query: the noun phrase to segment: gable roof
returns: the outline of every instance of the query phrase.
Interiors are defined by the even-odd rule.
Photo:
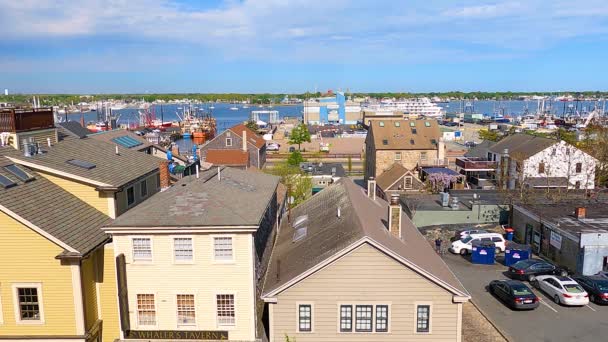
[[[212,168],[201,173],[198,179],[194,175],[185,177],[168,189],[154,195],[142,203],[118,217],[106,230],[110,231],[117,227],[165,227],[178,228],[231,226],[235,227],[244,226],[259,226],[266,210],[277,189],[279,178],[259,172],[252,172],[231,168],[219,168],[221,181],[218,177],[218,168]]]
[[[228,150],[208,149],[204,160],[215,165],[232,166],[247,166],[249,159],[249,153],[241,150]]]
[[[119,188],[143,176],[158,172],[160,159],[151,155],[128,149],[115,144],[97,140],[90,137],[80,139],[66,139],[50,147],[43,147],[45,153],[35,155],[31,157],[25,157],[20,151],[7,147],[2,148],[3,154],[17,164],[25,165],[33,169],[53,173],[62,174],[66,177],[73,177],[85,183],[100,187]],[[96,165],[92,169],[87,169],[68,163],[69,160],[79,160]],[[117,145],[119,154],[115,153]]]
[[[526,134],[518,133],[506,137],[494,144],[488,149],[495,154],[502,154],[506,148],[508,150],[509,155],[520,154],[527,158],[536,154],[559,142],[556,140]]]
[[[363,189],[347,178],[342,178],[338,182],[322,191],[292,210],[290,221],[294,222],[304,215],[308,216],[307,222],[301,225],[307,226],[307,235],[302,239],[293,243],[294,229],[289,221],[284,219],[277,234],[275,245],[270,259],[262,296],[274,296],[295,282],[299,281],[310,272],[356,245],[367,241],[396,256],[399,261],[430,280],[458,295],[468,296],[466,290],[402,210],[402,239],[393,236],[385,226],[388,209],[388,203],[381,199],[373,200],[367,197]],[[336,215],[340,207],[340,218]]]
[[[103,141],[121,146],[127,148],[140,151],[140,150],[145,149],[154,144],[152,143],[134,133],[127,130],[121,129],[113,129],[115,130],[104,131],[96,133],[89,134],[89,137],[96,140]]]
[[[66,121],[68,122],[56,123],[57,128],[64,134],[72,137],[81,139],[92,133],[88,129],[84,128],[79,122],[73,121]]]
[[[370,129],[373,133],[374,146],[376,150],[433,150],[437,149],[437,144],[442,136],[438,124],[436,120],[391,120],[387,121],[377,120],[372,120],[370,124]]]
[[[24,182],[5,170],[4,166],[14,164],[3,156],[0,156],[0,174],[14,182],[17,185],[7,188],[0,187],[0,210],[34,230],[64,248],[69,252],[84,255],[106,241],[108,237],[100,228],[111,221],[109,217],[73,195],[69,193],[29,168],[20,166],[20,168],[35,179]]]
[[[255,132],[247,127],[247,126],[243,124],[239,124],[227,129],[233,132],[235,134],[242,138],[242,132],[245,131],[247,132],[247,142],[252,144],[258,148],[258,149],[262,148],[265,144],[264,138],[260,136]]]
[[[385,171],[376,178],[376,183],[379,188],[385,190],[391,186],[401,178],[408,173],[412,174],[409,170],[398,163],[394,163],[390,168]]]

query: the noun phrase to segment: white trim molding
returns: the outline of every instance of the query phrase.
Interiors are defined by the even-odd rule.
[[[76,263],[70,265],[72,280],[73,296],[75,312],[76,328],[76,335],[84,335],[86,331],[84,313],[84,308],[82,288],[81,269],[80,264]]]
[[[12,296],[14,309],[15,323],[19,325],[44,325],[45,323],[44,308],[42,288],[42,282],[34,282],[32,283],[12,283]],[[36,320],[21,320],[20,309],[18,294],[18,288],[36,288],[37,292],[38,306],[40,319]]]
[[[190,265],[195,264],[196,253],[195,250],[195,236],[193,235],[170,235],[169,237],[171,241],[171,243],[172,261],[174,265]],[[177,239],[190,239],[191,243],[192,258],[189,260],[176,260],[175,255],[175,240]]]

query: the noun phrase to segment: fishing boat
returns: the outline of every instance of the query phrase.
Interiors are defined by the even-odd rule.
[[[238,107],[235,106],[228,108],[233,111],[237,111],[240,109]]]

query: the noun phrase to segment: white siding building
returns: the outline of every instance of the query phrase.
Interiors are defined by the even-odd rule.
[[[516,134],[507,137],[489,147],[487,153],[488,160],[498,162],[497,180],[512,189],[521,185],[533,188],[557,188],[580,189],[593,189],[595,185],[595,172],[597,160],[583,151],[565,142],[523,134]]]
[[[117,262],[119,291],[119,304],[121,308],[121,339],[152,339],[175,340],[184,339],[254,341],[258,338],[256,303],[259,275],[263,272],[261,259],[269,236],[273,232],[278,210],[276,192],[278,181],[276,177],[263,174],[225,168],[202,173],[199,179],[194,176],[186,177],[166,191],[160,193],[119,218],[105,230],[112,235]]]

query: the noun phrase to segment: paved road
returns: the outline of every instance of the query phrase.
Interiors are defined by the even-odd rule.
[[[475,304],[487,315],[490,320],[504,332],[511,341],[537,341],[550,342],[566,341],[587,342],[608,341],[608,306],[600,306],[593,304],[581,307],[568,307],[557,305],[547,296],[535,289],[532,290],[541,298],[541,305],[534,311],[513,311],[507,307],[486,291],[486,287],[492,279],[507,279],[503,273],[507,268],[501,264],[491,265],[475,265],[458,255],[447,253],[443,258],[470,293]]]

